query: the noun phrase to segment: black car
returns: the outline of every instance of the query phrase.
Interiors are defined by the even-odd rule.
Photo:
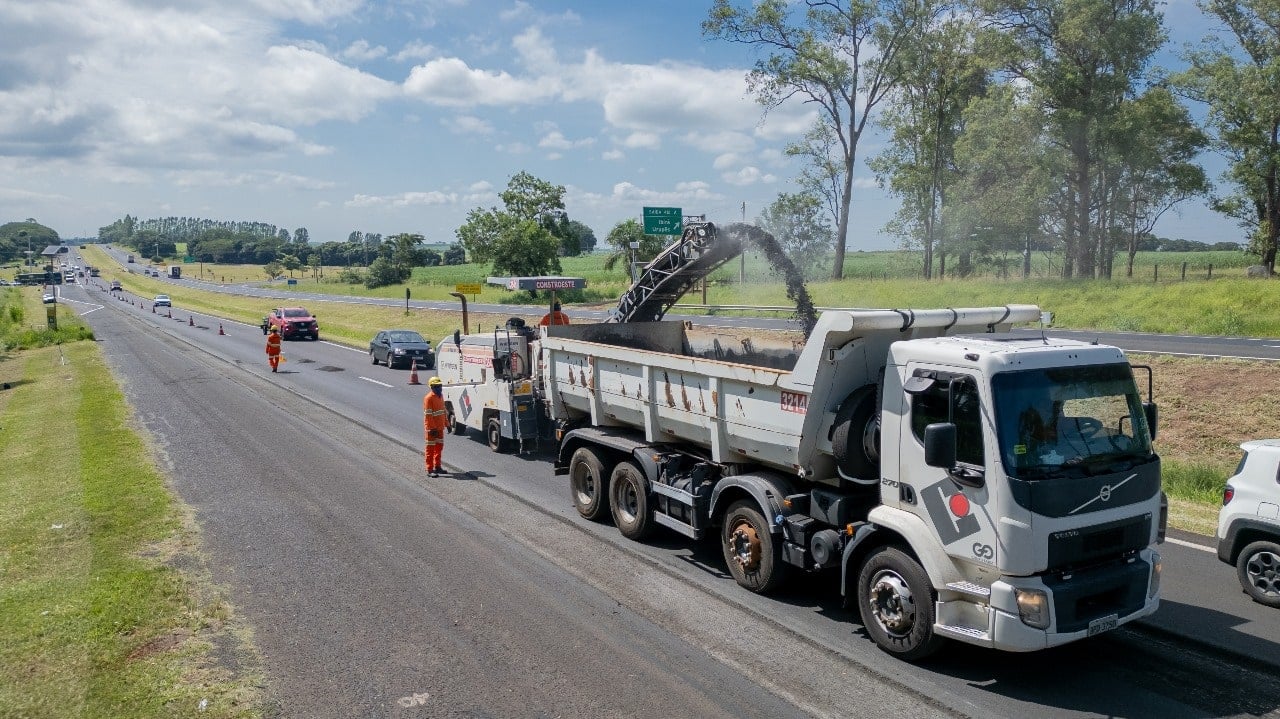
[[[418,332],[411,330],[385,330],[379,332],[370,342],[370,357],[373,364],[384,363],[390,368],[401,366],[409,367],[415,359],[419,369],[433,369],[435,364],[434,354],[429,341],[423,338]]]

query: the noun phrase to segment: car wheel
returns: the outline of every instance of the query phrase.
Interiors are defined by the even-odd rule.
[[[726,565],[737,584],[755,593],[765,594],[780,586],[788,573],[787,566],[781,559],[781,542],[770,531],[770,526],[752,501],[742,500],[730,505],[721,524],[721,539],[722,551]]]
[[[571,458],[568,469],[573,506],[583,518],[594,521],[601,521],[608,513],[607,488],[605,466],[596,450],[586,447],[576,449]]]
[[[934,633],[934,600],[932,588],[924,571],[916,561],[899,547],[883,546],[875,551],[864,564],[858,579],[857,598],[861,617],[868,634],[882,650],[905,661],[921,659],[935,652],[944,640]]]
[[[370,350],[370,355],[371,363],[376,366],[378,364],[378,360],[374,351]]]
[[[609,507],[618,530],[626,538],[637,541],[643,540],[651,533],[654,524],[652,511],[648,505],[647,489],[644,476],[640,468],[630,461],[624,461],[616,465],[610,475],[609,488]]]
[[[1268,541],[1257,541],[1246,546],[1239,555],[1236,563],[1239,580],[1244,590],[1254,601],[1269,607],[1280,607],[1280,544]]]

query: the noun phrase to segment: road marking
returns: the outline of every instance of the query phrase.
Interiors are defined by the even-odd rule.
[[[1210,553],[1217,553],[1214,548],[1191,542],[1170,537],[1165,537],[1166,542]]]
[[[394,386],[371,378],[360,376],[357,378],[359,379],[389,388]]]
[[[1126,354],[1170,355],[1175,356],[1197,357],[1225,359],[1240,359],[1266,361],[1280,361],[1280,358],[1270,357],[1262,357],[1239,355],[1232,355],[1186,352],[1171,352],[1136,349],[1125,350]]]
[[[364,350],[360,349],[325,340],[319,342],[338,348],[345,349],[362,354],[364,354]]]

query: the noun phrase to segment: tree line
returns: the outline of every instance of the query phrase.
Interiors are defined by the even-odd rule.
[[[1063,277],[1112,277],[1121,263],[1126,273],[1160,217],[1191,197],[1209,195],[1215,209],[1240,221],[1251,251],[1273,272],[1280,223],[1280,91],[1273,69],[1280,60],[1280,26],[1274,0],[1201,0],[1199,8],[1226,28],[1225,39],[1210,38],[1182,55],[1188,67],[1178,73],[1155,67],[1151,59],[1168,41],[1159,4],[1153,0],[827,0],[760,0],[747,6],[716,0],[702,29],[707,36],[753,47],[759,57],[748,77],[750,90],[767,110],[797,98],[818,111],[814,126],[785,152],[803,161],[798,193],[782,194],[761,217],[775,229],[794,232],[792,243],[815,259],[832,253],[831,277],[842,278],[859,146],[873,117],[889,138],[886,147],[869,161],[878,181],[902,203],[887,229],[921,254],[923,277],[945,276],[951,262],[1045,248],[1063,254]],[[1229,167],[1218,195],[1195,158],[1207,148],[1227,156]],[[1206,111],[1205,123],[1193,122],[1187,102],[1199,103]]]

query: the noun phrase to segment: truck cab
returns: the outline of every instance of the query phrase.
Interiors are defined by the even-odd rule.
[[[917,340],[891,345],[881,408],[882,459],[880,502],[868,515],[869,522],[943,551],[920,553],[938,594],[935,631],[940,635],[1020,651],[1044,648],[1105,631],[1157,610],[1160,556],[1149,548],[1162,538],[1165,517],[1158,456],[1151,450],[1155,409],[1141,400],[1128,359],[1116,348],[1050,338],[1023,339],[980,335]]]

